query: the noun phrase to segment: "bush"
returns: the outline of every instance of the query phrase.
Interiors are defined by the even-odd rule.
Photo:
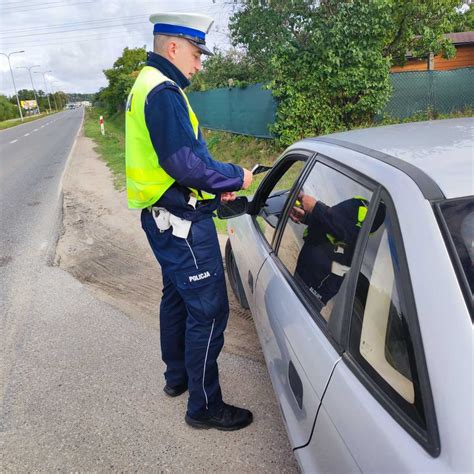
[[[19,114],[17,106],[11,103],[6,96],[0,95],[0,121],[2,121],[15,118],[19,118]]]
[[[383,108],[390,94],[390,83],[389,79],[390,61],[382,53],[386,30],[390,21],[389,12],[381,1],[341,3],[330,15],[322,5],[303,27],[305,41],[281,49],[274,59],[275,78],[270,86],[279,103],[276,123],[273,129],[283,144],[289,144],[303,137],[319,135],[357,126],[369,120]]]

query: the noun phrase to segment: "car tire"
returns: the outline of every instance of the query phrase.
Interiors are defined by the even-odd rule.
[[[245,293],[242,282],[235,260],[230,241],[229,238],[226,243],[225,250],[225,262],[227,273],[229,279],[230,285],[235,296],[241,307],[245,309],[249,309],[249,305]]]

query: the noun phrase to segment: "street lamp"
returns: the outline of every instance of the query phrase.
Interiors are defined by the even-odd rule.
[[[36,67],[40,67],[40,65],[33,65],[33,66],[26,67],[28,66],[18,67],[15,68],[19,69],[26,69],[28,70],[31,83],[34,94],[35,100],[36,100],[38,115],[40,112],[39,103],[37,95],[35,89],[31,73],[31,69]]]
[[[15,51],[10,53],[0,53],[0,55],[6,56],[8,60],[9,65],[13,84],[19,111],[21,120],[23,121],[23,116],[18,95],[14,78],[10,60],[10,56],[14,54],[18,54],[26,52],[23,50],[19,51]]]
[[[45,91],[47,95],[49,107],[50,114],[52,112],[51,107],[50,99],[49,96],[46,83],[45,74],[48,73],[53,72],[50,70],[46,71],[42,71],[34,72],[36,74],[42,74],[43,76],[44,81]]]

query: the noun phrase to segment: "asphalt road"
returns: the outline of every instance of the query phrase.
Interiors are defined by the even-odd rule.
[[[230,354],[221,354],[222,381],[227,402],[253,408],[256,422],[244,430],[230,433],[192,430],[184,424],[186,396],[169,399],[163,393],[163,365],[160,359],[158,334],[96,298],[68,273],[51,265],[62,220],[61,178],[82,119],[82,109],[64,112],[0,132],[0,357],[0,471],[62,471],[219,472],[288,472],[296,469],[281,423],[265,367],[261,364]]]

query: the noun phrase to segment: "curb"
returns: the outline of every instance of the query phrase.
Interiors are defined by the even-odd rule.
[[[64,177],[75,150],[78,139],[80,134],[83,129],[85,115],[85,111],[83,109],[81,122],[72,145],[64,166],[63,172],[59,181],[57,207],[57,216],[53,228],[52,238],[46,250],[46,266],[57,266],[56,255],[57,246],[59,239],[63,232],[63,208],[64,204],[63,185]]]

